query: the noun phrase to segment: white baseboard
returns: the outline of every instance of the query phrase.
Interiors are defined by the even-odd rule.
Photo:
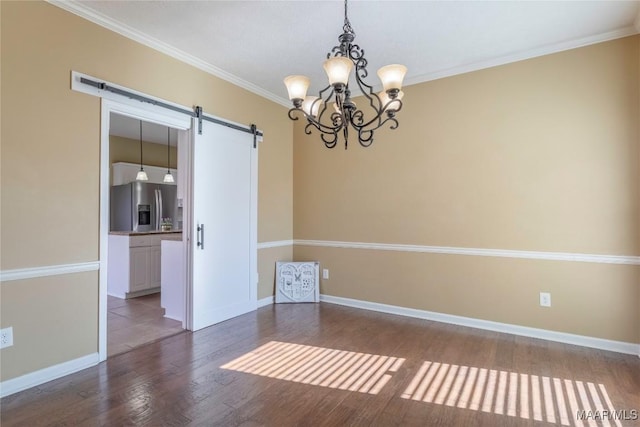
[[[170,316],[165,314],[163,317],[169,319],[177,321],[182,323],[184,322],[183,319],[179,318],[176,316]]]
[[[110,296],[115,297],[121,299],[126,299],[126,294],[122,293],[122,294],[111,291],[108,290],[107,293]]]
[[[266,306],[271,305],[274,303],[274,296],[268,296],[270,297],[263,298],[257,301],[257,306],[258,308]]]
[[[0,397],[4,397],[70,374],[74,373],[87,368],[99,364],[99,353],[93,353],[88,355],[52,366],[11,379],[0,382]]]
[[[322,294],[319,299],[323,302],[341,305],[380,312],[417,318],[475,328],[535,338],[587,347],[640,356],[640,344],[630,343],[603,339],[541,329],[471,318],[441,313],[371,302]]]

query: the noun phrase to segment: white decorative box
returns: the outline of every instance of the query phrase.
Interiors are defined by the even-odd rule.
[[[275,303],[319,302],[319,262],[276,262],[276,288]]]

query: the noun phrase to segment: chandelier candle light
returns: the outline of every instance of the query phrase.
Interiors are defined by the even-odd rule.
[[[373,142],[374,131],[388,122],[390,129],[395,129],[399,126],[395,115],[402,107],[402,99],[404,94],[401,90],[403,80],[407,70],[405,66],[397,64],[388,65],[379,69],[377,73],[382,83],[383,91],[376,94],[371,86],[365,83],[364,79],[368,76],[367,65],[363,49],[353,43],[355,35],[347,16],[347,0],[345,0],[344,7],[345,14],[343,32],[338,38],[340,44],[336,46],[328,53],[323,65],[330,84],[320,91],[318,96],[306,96],[310,81],[308,77],[299,75],[288,76],[284,80],[293,107],[288,113],[290,120],[298,120],[301,113],[307,120],[305,134],[311,134],[312,127],[318,129],[326,148],[336,147],[339,133],[343,133],[346,150],[348,142],[348,131],[350,126],[358,133],[358,142],[364,147],[370,146]],[[374,113],[374,117],[366,120],[364,111],[357,108],[350,96],[349,80],[351,72],[355,66],[355,82]],[[332,108],[327,113],[327,105],[332,98],[334,100]]]

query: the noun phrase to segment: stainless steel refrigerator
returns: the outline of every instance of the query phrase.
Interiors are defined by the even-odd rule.
[[[142,232],[160,230],[163,218],[170,218],[172,223],[172,229],[177,229],[179,213],[175,185],[157,184],[142,182],[133,182],[128,184],[112,186],[110,198],[110,231],[127,231]]]

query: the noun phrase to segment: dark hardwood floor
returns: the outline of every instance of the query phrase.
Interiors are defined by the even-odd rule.
[[[631,419],[640,409],[640,358],[632,356],[355,309],[322,303],[318,304],[281,304],[267,307],[197,332],[177,334],[113,357],[95,367],[7,397],[1,400],[1,426],[55,426],[138,425],[161,426],[344,426],[541,426],[545,425],[598,426],[640,426],[640,421]],[[614,410],[627,421],[593,419],[598,410]],[[577,420],[576,411],[592,410],[590,420]]]

